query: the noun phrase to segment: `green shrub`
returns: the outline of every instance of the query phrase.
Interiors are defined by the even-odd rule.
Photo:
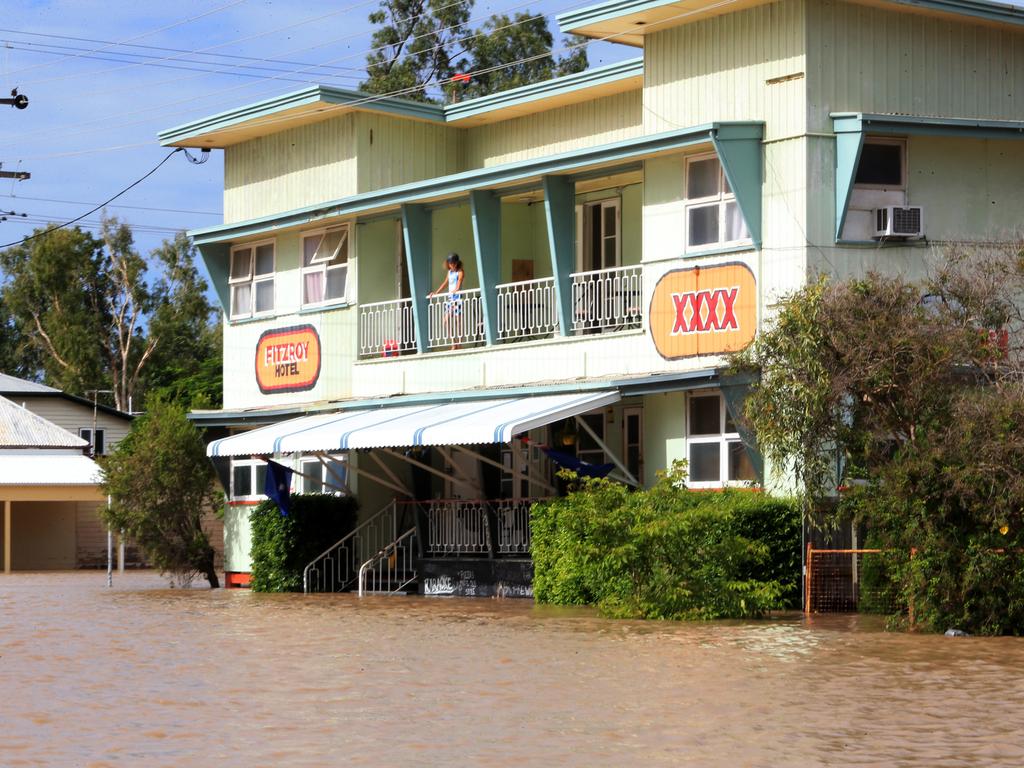
[[[608,616],[677,619],[705,619],[753,617],[786,605],[795,594],[799,570],[799,510],[793,502],[740,491],[704,493],[686,491],[678,467],[648,491],[629,491],[624,486],[605,480],[579,480],[579,488],[565,497],[534,504],[531,521],[535,597],[541,602],[561,604],[594,604]]]
[[[306,494],[292,496],[288,516],[282,515],[274,502],[267,500],[255,507],[250,516],[252,535],[251,559],[252,563],[251,586],[254,591],[269,592],[302,591],[302,572],[307,564],[354,529],[358,508],[356,500],[351,497],[341,497],[330,494]]]

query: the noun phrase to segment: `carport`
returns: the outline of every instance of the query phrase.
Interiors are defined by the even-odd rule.
[[[83,452],[89,447],[86,441],[5,399],[0,397],[0,504],[3,510],[2,545],[4,571],[72,568],[76,566],[77,517],[86,503],[92,509],[105,498],[100,487],[99,467]]]

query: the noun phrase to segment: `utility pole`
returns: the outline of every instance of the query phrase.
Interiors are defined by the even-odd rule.
[[[12,89],[10,97],[0,98],[0,105],[9,105],[16,109],[21,110],[26,109],[29,103],[28,97],[23,94],[19,94],[17,88]],[[4,171],[0,168],[0,179],[4,179],[8,178],[23,181],[31,178],[31,173],[24,171]]]

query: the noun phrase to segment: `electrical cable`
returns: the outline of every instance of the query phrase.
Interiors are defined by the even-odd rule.
[[[197,21],[243,3],[248,0],[231,0],[233,1],[203,13],[126,39],[94,50],[97,53],[114,46],[132,42],[165,31]],[[23,72],[52,65],[59,62],[46,62],[8,72],[8,77],[13,77]],[[65,59],[73,59],[78,57],[69,54]]]
[[[126,193],[151,176],[173,156],[184,148],[179,147],[171,151],[155,166],[145,174],[99,205],[87,212],[69,221],[64,222],[37,233],[25,237],[19,240],[0,245],[0,249],[18,245],[72,225],[84,219],[102,208],[109,203]]]
[[[52,130],[10,137],[10,141],[41,141],[52,135],[67,135],[67,129],[90,125],[105,124],[113,119],[117,119],[120,127],[143,124],[178,114],[192,114],[197,108],[168,113],[167,107],[182,104],[194,104],[198,101],[249,87],[256,82],[241,84],[186,98],[120,114],[115,118],[110,116],[59,127]],[[300,75],[314,68],[330,65],[353,58],[387,49],[391,45],[383,45],[354,52],[328,61],[324,63],[289,72],[289,74]],[[486,33],[478,31],[471,35],[454,39],[452,43],[460,43],[485,34],[514,27],[540,17],[541,14],[490,30]],[[482,16],[472,17],[463,22],[409,38],[410,42],[465,26],[484,17]],[[311,47],[305,46],[287,51],[282,55],[314,49],[355,37],[363,33],[357,33],[328,41]],[[162,112],[158,117],[125,123],[122,118],[154,111]],[[532,3],[528,1],[501,9],[499,13],[508,13],[528,6]],[[183,78],[176,78],[147,86],[151,88],[168,82],[178,84],[184,80],[193,79],[200,75],[193,75]],[[456,0],[434,10],[439,10],[465,2],[465,0]],[[398,20],[402,22],[414,20],[426,14],[426,12]],[[79,133],[91,133],[106,130],[106,127],[97,127]],[[268,90],[249,98],[256,98],[265,94],[273,94],[278,92]],[[269,81],[284,80],[279,77],[258,78]],[[570,6],[567,10],[585,5],[586,1],[579,6]],[[104,92],[94,92],[90,95]]]
[[[143,206],[137,206],[121,204],[108,207],[157,212],[201,215],[216,216],[222,216],[219,212],[164,208]],[[80,201],[34,197],[11,194],[7,195],[0,194],[0,197],[6,197],[15,200],[73,205],[86,205],[91,206],[95,203]]]

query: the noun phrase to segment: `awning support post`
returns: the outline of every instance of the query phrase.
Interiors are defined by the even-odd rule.
[[[12,523],[11,519],[12,515],[11,500],[4,500],[4,517],[3,521],[4,539],[4,574],[10,574],[12,569],[12,544],[11,537]]]
[[[623,474],[627,483],[635,487],[639,487],[638,481],[618,457],[590,427],[581,417],[575,416],[576,424],[585,431],[605,453],[619,469]]]
[[[351,495],[351,490],[346,480],[345,482],[339,477],[331,463],[326,460],[325,455],[321,453],[314,454],[321,466],[325,468],[330,476],[338,483],[337,485],[328,481],[321,481],[324,485],[346,494]]]
[[[368,454],[380,468],[395,484],[405,489],[404,493],[408,498],[413,498],[414,494],[410,491],[404,481],[399,478],[383,461],[372,449]]]
[[[477,459],[486,464],[496,467],[509,474],[515,479],[524,480],[545,490],[555,495],[558,491],[552,486],[536,478],[532,478],[522,473],[511,470],[500,463],[465,447],[456,445],[451,447],[457,450]]]

